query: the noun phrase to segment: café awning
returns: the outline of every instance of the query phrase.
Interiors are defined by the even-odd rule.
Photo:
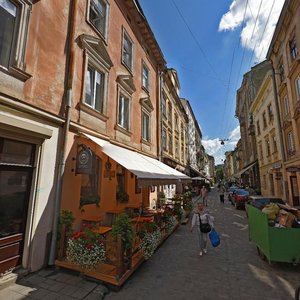
[[[84,133],[84,135],[102,148],[103,153],[104,153],[111,158],[128,170],[137,176],[138,184],[140,186],[144,186],[161,185],[168,184],[185,183],[191,181],[190,177],[168,166],[160,161],[139,153],[116,145],[102,139]]]
[[[234,176],[238,178],[247,171],[251,168],[256,164],[257,164],[257,161],[255,161],[251,163],[239,172],[234,175]]]

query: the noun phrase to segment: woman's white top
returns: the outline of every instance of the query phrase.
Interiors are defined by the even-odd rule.
[[[213,228],[213,224],[214,218],[206,212],[205,211],[200,213],[201,223],[209,223]],[[200,226],[199,218],[199,214],[198,212],[194,212],[192,220],[192,229],[195,226]]]

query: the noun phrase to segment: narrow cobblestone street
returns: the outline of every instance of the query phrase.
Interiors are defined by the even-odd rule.
[[[110,291],[104,286],[76,275],[57,270],[46,269],[28,276],[16,284],[0,291],[0,299],[6,300],[21,299],[81,299],[92,300],[97,299],[116,300],[120,299],[125,300],[170,299],[174,300],[185,299],[204,299],[257,300],[278,299],[282,300],[293,299],[294,290],[300,282],[300,267],[284,264],[274,264],[270,266],[267,262],[261,260],[257,254],[255,245],[248,240],[248,229],[246,215],[244,210],[237,210],[226,200],[224,205],[219,202],[217,190],[213,188],[209,195],[209,210],[215,218],[215,226],[221,235],[221,245],[214,249],[209,245],[207,254],[201,257],[199,255],[196,231],[190,233],[190,224],[180,226],[175,232],[157,251],[152,258],[145,262],[140,267],[119,291]]]
[[[189,230],[190,225],[182,226],[162,245],[151,259],[143,264],[140,268],[123,287],[119,292],[111,292],[105,299],[109,300],[130,299],[218,299],[242,300],[293,299],[295,287],[299,284],[300,272],[299,267],[282,264],[274,264],[270,266],[267,262],[261,260],[257,253],[255,245],[248,240],[248,229],[246,215],[244,210],[236,210],[227,200],[223,206],[219,201],[216,189],[212,189],[209,195],[209,210],[215,218],[215,227],[221,234],[221,245],[214,249],[209,245],[207,256],[199,257],[198,252],[198,247],[196,231],[191,234]]]

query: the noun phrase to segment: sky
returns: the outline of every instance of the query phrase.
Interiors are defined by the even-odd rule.
[[[235,116],[236,92],[241,85],[243,74],[247,73],[254,66],[265,59],[270,42],[283,5],[284,0],[139,0],[140,4],[167,62],[167,66],[177,70],[181,88],[180,96],[189,100],[201,129],[203,138],[202,143],[207,153],[214,156],[216,165],[223,163],[225,152],[234,149],[240,136],[239,124]],[[220,140],[225,140],[225,144],[221,145]]]

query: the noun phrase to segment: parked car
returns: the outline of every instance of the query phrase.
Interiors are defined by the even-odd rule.
[[[245,203],[247,203],[249,199],[250,194],[249,191],[248,191],[244,189],[237,189],[233,191],[231,198],[232,198],[232,202],[236,209],[243,207],[245,207]]]
[[[227,191],[227,198],[233,205],[232,196],[233,192],[238,189],[240,189],[240,187],[236,186],[231,186]]]

